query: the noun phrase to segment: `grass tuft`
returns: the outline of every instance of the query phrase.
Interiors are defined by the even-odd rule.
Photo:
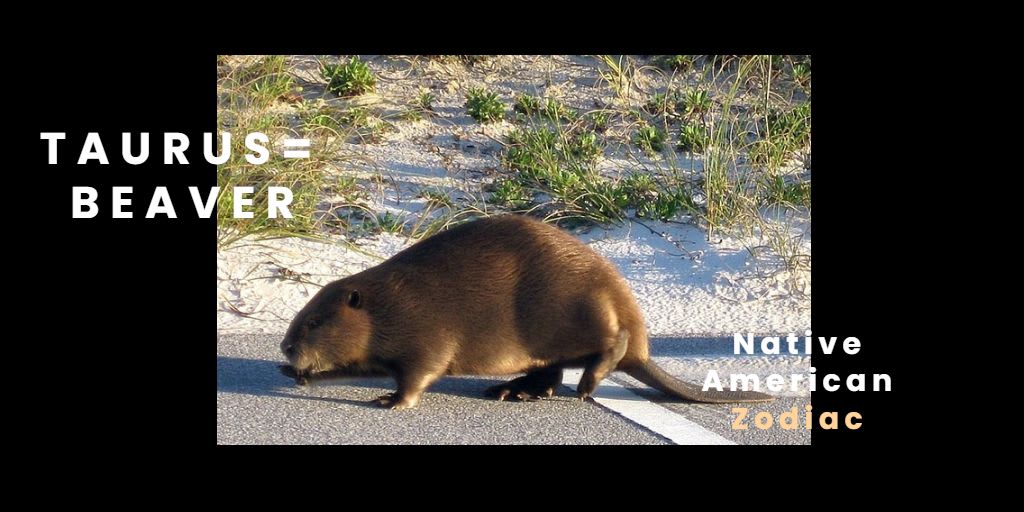
[[[332,64],[322,64],[320,70],[321,75],[327,82],[327,90],[336,95],[343,97],[355,96],[374,91],[377,80],[368,65],[357,57],[353,56],[346,63]]]
[[[695,56],[689,55],[661,55],[655,57],[653,60],[654,65],[664,70],[669,71],[683,72],[688,71],[694,67],[695,61]]]
[[[679,142],[677,147],[679,150],[697,154],[704,152],[708,145],[709,137],[707,130],[703,125],[697,124],[689,124],[681,126],[680,131]]]
[[[505,110],[505,106],[500,100],[495,92],[486,90],[482,88],[472,88],[466,96],[466,105],[467,113],[475,120],[480,123],[488,123],[498,121],[503,117]]]
[[[633,141],[635,145],[647,154],[652,156],[660,153],[664,150],[665,135],[664,131],[652,125],[646,124],[639,127],[634,134]]]

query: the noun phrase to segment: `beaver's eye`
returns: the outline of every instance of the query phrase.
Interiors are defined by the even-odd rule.
[[[307,321],[307,326],[310,330],[311,329],[315,328],[321,325],[321,320],[318,318],[312,318],[308,320]]]

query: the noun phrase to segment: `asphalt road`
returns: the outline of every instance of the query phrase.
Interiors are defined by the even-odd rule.
[[[482,396],[484,388],[508,378],[490,377],[448,377],[433,385],[415,409],[399,411],[383,410],[366,402],[394,389],[390,379],[351,379],[300,387],[277,371],[284,358],[278,352],[279,336],[261,334],[221,335],[218,340],[217,439],[220,444],[672,444],[672,440],[599,404],[574,400],[574,392],[565,385],[554,399],[526,403],[493,401]],[[622,392],[656,412],[656,421],[647,425],[689,421],[727,442],[742,444],[809,444],[811,434],[805,430],[759,429],[731,430],[733,406],[670,402],[665,396],[617,373],[612,380],[637,394]],[[721,355],[722,347],[731,347],[729,339],[653,339],[652,354],[679,358]],[[776,415],[795,406],[802,410],[809,398],[785,397],[768,404],[753,404],[750,412],[771,411]],[[659,404],[651,408],[647,401]]]

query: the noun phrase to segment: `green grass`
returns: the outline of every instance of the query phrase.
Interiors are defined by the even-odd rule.
[[[382,118],[379,114],[368,107],[353,107],[343,112],[340,119],[343,125],[351,128],[349,135],[349,139],[366,143],[378,143],[382,141],[385,134],[394,130],[393,126]]]
[[[597,157],[603,153],[603,149],[599,140],[597,133],[592,131],[581,131],[568,138],[566,145],[571,157],[584,162],[592,163]]]
[[[725,67],[736,65],[743,62],[743,56],[739,55],[705,55],[705,62],[713,68],[718,68],[719,72],[724,71]]]
[[[385,134],[394,129],[388,122],[383,119],[372,108],[362,106],[358,107],[344,108],[332,105],[322,100],[307,103],[297,106],[297,114],[300,129],[307,134],[316,137],[335,136],[347,141],[370,143],[380,142]],[[398,114],[401,118],[406,118],[403,113]]]
[[[519,211],[527,209],[532,203],[532,195],[524,187],[522,181],[514,178],[507,178],[496,182],[492,188],[491,202],[508,208],[514,211]]]
[[[544,90],[553,97],[519,94],[505,103],[495,91],[473,87],[465,97],[466,113],[479,123],[492,123],[505,118],[507,109],[514,112],[515,128],[505,134],[497,168],[484,168],[486,187],[454,185],[457,190],[428,187],[417,191],[427,208],[407,216],[372,211],[367,201],[399,186],[385,178],[361,185],[338,170],[357,154],[343,143],[380,141],[393,127],[389,119],[419,120],[430,117],[439,98],[449,105],[457,88],[436,88],[436,82],[419,83],[420,92],[406,98],[370,97],[355,100],[334,98],[373,90],[376,82],[368,65],[350,58],[325,71],[331,97],[304,102],[285,57],[271,57],[218,59],[218,118],[221,128],[236,133],[263,131],[273,139],[300,134],[313,138],[312,158],[307,161],[273,159],[269,165],[253,167],[235,157],[218,169],[218,182],[226,188],[235,184],[256,186],[258,191],[272,185],[290,185],[295,197],[293,222],[261,218],[259,205],[254,219],[230,219],[231,196],[221,195],[218,212],[223,232],[235,237],[246,234],[315,236],[328,227],[331,233],[391,232],[423,237],[470,218],[514,210],[551,221],[617,223],[635,214],[636,218],[692,222],[706,229],[710,238],[718,232],[769,233],[763,211],[767,208],[810,210],[810,171],[798,165],[808,161],[811,143],[810,60],[808,56],[658,56],[638,62],[627,56],[598,57],[595,70],[605,89],[588,112],[577,112],[554,97],[564,97],[558,87]],[[453,56],[444,60],[467,66],[431,66],[425,71],[455,77],[457,86],[465,73],[476,79],[502,66],[472,69],[472,63]],[[786,260],[803,266],[798,244],[780,230],[768,244],[786,251]],[[439,146],[435,152],[446,169],[460,168],[447,149]],[[640,159],[632,145],[658,158]],[[442,125],[443,116],[430,119],[430,130]],[[332,212],[324,222],[320,208]],[[325,196],[335,203],[325,208]]]
[[[284,56],[270,56],[253,59],[247,58],[218,77],[218,129],[232,133],[232,150],[230,159],[217,167],[217,183],[221,191],[217,200],[218,242],[222,247],[247,236],[319,236],[323,230],[319,217],[319,205],[326,190],[344,194],[355,188],[355,183],[341,176],[323,173],[324,166],[344,162],[349,156],[340,150],[336,143],[324,137],[313,137],[309,159],[284,159],[278,151],[272,150],[270,159],[266,164],[252,165],[245,158],[244,138],[247,134],[258,131],[266,134],[272,139],[295,136],[295,128],[288,117],[276,107],[282,97],[298,91],[294,79],[286,70]],[[343,130],[340,112],[320,102],[301,102],[295,105],[300,131],[309,133],[321,130],[334,131]],[[285,186],[293,191],[293,203],[289,206],[293,219],[267,219],[267,189],[272,186]],[[246,208],[255,214],[250,220],[233,218],[234,186],[254,186],[253,207]],[[224,65],[230,66],[225,58]]]
[[[620,222],[632,208],[638,217],[667,220],[697,210],[692,198],[691,188],[676,180],[657,181],[649,174],[634,174],[618,182],[597,172],[596,163],[604,142],[598,134],[582,125],[570,127],[541,124],[513,131],[508,138],[508,146],[503,159],[505,166],[513,173],[496,183],[492,191],[492,202],[513,210],[537,212],[548,218],[583,220],[604,223]],[[548,198],[547,202],[537,203],[535,198]]]
[[[414,102],[414,105],[421,110],[426,111],[433,112],[435,106],[433,106],[437,99],[436,95],[429,91],[421,91],[417,96]]]
[[[614,57],[610,55],[604,55],[599,57],[602,65],[598,70],[599,75],[616,93],[620,100],[626,100],[632,91],[636,72],[636,67],[628,56],[624,56]]]
[[[664,150],[665,136],[665,132],[658,128],[652,125],[642,125],[635,132],[633,139],[635,145],[647,154],[652,156],[660,153]]]
[[[327,131],[336,133],[343,128],[346,112],[336,107],[330,106],[325,101],[320,100],[315,102],[307,102],[299,105],[297,109],[298,117],[301,129],[306,132],[311,134],[322,131]]]
[[[398,113],[398,117],[403,120],[410,121],[421,121],[425,116],[434,115],[434,110],[433,105],[437,98],[432,92],[424,90],[418,94],[407,108]]]
[[[274,157],[266,164],[257,166],[251,165],[242,158],[232,157],[228,162],[218,166],[218,185],[222,189],[217,201],[218,226],[222,228],[219,237],[220,244],[225,245],[248,235],[266,236],[279,235],[315,235],[318,231],[314,216],[321,193],[332,181],[317,168],[322,161],[319,157],[298,161]],[[293,219],[267,219],[267,189],[271,186],[288,186],[293,192],[293,202],[289,207]],[[255,213],[252,219],[237,219],[233,217],[234,186],[251,186],[255,188],[254,205],[249,209]],[[242,154],[243,148],[237,146],[238,155]]]
[[[465,65],[471,67],[481,63],[485,63],[491,60],[494,57],[490,55],[424,55],[426,58],[446,63],[456,63]]]
[[[583,129],[561,131],[546,125],[519,129],[510,134],[504,160],[505,165],[512,173],[496,183],[492,190],[491,201],[515,211],[541,212],[547,218],[569,219],[608,223],[618,222],[624,219],[630,209],[634,209],[638,217],[665,220],[672,219],[680,214],[696,211],[690,187],[673,180],[662,183],[648,174],[633,174],[617,182],[597,172],[595,162],[602,142],[595,132]],[[535,203],[537,197],[548,197],[548,202]]]
[[[656,196],[660,188],[654,179],[651,174],[637,173],[629,175],[619,182],[618,188],[621,195],[616,197],[620,206],[625,207],[642,201],[648,198]]]
[[[504,156],[506,166],[530,178],[534,178],[546,175],[549,168],[558,166],[561,160],[558,144],[560,135],[555,131],[547,128],[524,129],[512,131],[508,136],[508,148]]]
[[[576,112],[566,106],[560,102],[552,98],[547,98],[541,111],[542,116],[550,121],[555,122],[566,121],[566,122],[574,120],[577,116]]]
[[[678,109],[684,118],[689,118],[702,117],[710,111],[712,106],[712,101],[707,91],[703,89],[692,89],[683,94],[678,101]]]
[[[805,103],[787,110],[770,110],[766,116],[764,138],[783,138],[790,142],[793,148],[798,148],[808,143],[811,131],[811,110],[810,103]]]
[[[709,137],[707,130],[702,124],[687,124],[680,127],[679,142],[677,146],[679,150],[698,154],[704,152],[708,145]]]
[[[505,110],[505,106],[498,97],[497,93],[480,88],[472,88],[466,96],[466,105],[467,113],[475,120],[480,123],[488,123],[498,121],[503,117]]]
[[[571,116],[542,115],[548,101],[527,95],[517,96],[514,105],[526,126],[510,133],[502,160],[509,174],[494,184],[491,199],[495,204],[552,218],[574,217],[599,222],[613,222],[623,219],[629,210],[641,218],[670,220],[686,214],[713,231],[738,225],[751,226],[759,207],[773,205],[809,207],[809,183],[798,179],[776,179],[781,163],[769,167],[743,163],[754,162],[783,150],[788,157],[809,144],[809,105],[773,101],[770,108],[732,108],[749,99],[741,99],[759,70],[772,69],[777,59],[731,57],[717,60],[723,69],[711,71],[706,80],[681,90],[671,88],[641,101],[639,110],[635,101],[583,115],[581,124],[573,121]],[[596,167],[606,144],[620,135],[605,134],[614,118],[633,127],[628,140],[649,155],[663,154],[668,139],[666,128],[679,121],[677,148],[703,160],[703,173],[676,168],[676,160],[666,157],[662,170],[631,173],[619,181],[598,172]],[[604,61],[603,75],[611,88],[629,87],[632,77],[628,58]],[[755,126],[754,143],[748,139],[749,126]]]
[[[522,94],[516,96],[513,106],[513,110],[518,113],[528,116],[535,116],[542,108],[542,104],[541,99],[535,96]]]
[[[794,153],[804,148],[810,143],[811,123],[811,112],[809,103],[805,103],[787,110],[770,109],[763,118],[758,120],[760,128],[758,140],[752,143],[748,152],[749,159],[752,164],[773,171],[778,169],[791,159]]]
[[[439,189],[433,188],[420,190],[419,197],[425,199],[428,205],[433,208],[453,208],[455,205],[451,197],[445,192]]]
[[[660,68],[667,71],[685,72],[693,68],[695,64],[695,56],[689,55],[660,55],[653,58],[653,63]]]
[[[396,234],[402,234],[406,231],[408,222],[404,217],[393,214],[390,212],[383,212],[376,215],[373,219],[373,227],[375,231]]]
[[[805,150],[810,143],[810,103],[772,93],[771,85],[786,79],[779,71],[784,60],[776,56],[744,56],[731,59],[710,77],[709,82],[718,79],[721,85],[706,117],[709,122],[708,145],[705,149],[702,194],[705,198],[701,220],[708,227],[709,237],[717,230],[737,229],[748,234],[754,229],[765,225],[760,208],[772,205],[806,208],[810,206],[810,183],[799,177],[783,178],[783,171],[796,152]],[[760,99],[754,104],[744,103],[752,87]],[[715,103],[720,104],[720,110],[715,111]],[[747,139],[752,132],[754,141]],[[741,105],[747,108],[733,108]]]
[[[286,60],[284,56],[266,56],[247,64],[242,64],[219,79],[219,93],[222,105],[234,110],[245,109],[263,110],[282,96],[296,89],[295,81],[291,74],[286,71]]]
[[[608,128],[611,121],[611,113],[604,110],[594,111],[588,113],[585,117],[594,131],[598,133],[604,133]]]
[[[622,218],[622,209],[615,204],[612,184],[598,174],[594,166],[596,155],[601,149],[595,132],[585,131],[571,133],[545,124],[515,130],[508,135],[507,148],[502,157],[504,165],[512,174],[497,183],[492,193],[492,201],[516,210],[539,209],[552,218],[574,218],[605,222],[615,222]],[[531,204],[537,193],[551,198],[544,204]]]
[[[644,105],[644,110],[651,115],[670,115],[675,113],[677,100],[674,93],[657,93],[651,96]]]
[[[555,123],[573,121],[578,117],[578,113],[552,97],[544,99],[530,95],[522,94],[517,95],[513,103],[513,111],[521,115],[520,121],[526,122],[528,118],[536,116]]]
[[[367,107],[355,107],[342,111],[339,119],[342,124],[357,128],[361,128],[369,126],[373,117],[372,111]]]
[[[697,211],[690,188],[681,183],[676,182],[662,183],[649,174],[638,174],[629,175],[618,183],[616,199],[618,205],[624,208],[634,208],[637,217],[666,221],[670,220],[683,213],[691,213]]]
[[[792,79],[799,87],[805,87],[809,86],[811,79],[811,69],[810,62],[795,62],[792,67]]]
[[[355,96],[374,91],[377,80],[368,65],[357,57],[353,56],[347,62],[336,64],[321,64],[320,72],[323,79],[327,80],[327,90],[336,95],[343,97]]]
[[[802,181],[788,182],[781,176],[776,175],[767,179],[764,196],[764,202],[769,205],[779,205],[795,207],[809,207],[811,202],[811,188],[809,182]]]
[[[407,108],[407,109],[400,111],[397,115],[398,118],[404,121],[409,121],[413,122],[422,120],[424,116],[423,115],[423,111],[417,108]]]

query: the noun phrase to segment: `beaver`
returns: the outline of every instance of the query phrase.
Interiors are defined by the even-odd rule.
[[[689,401],[720,403],[771,401],[771,395],[744,391],[704,391],[698,386],[675,379],[652,362],[643,316],[628,286],[613,264],[576,238],[557,227],[520,215],[504,215],[467,222],[416,243],[379,265],[324,286],[294,318],[280,346],[289,363],[280,370],[301,385],[311,380],[351,376],[390,376],[396,381],[397,391],[373,400],[377,405],[393,409],[414,408],[429,385],[444,375],[525,375],[487,389],[485,394],[500,400],[533,400],[550,397],[561,383],[563,368],[584,368],[576,395],[585,401],[610,372],[619,370],[665,393]]]

